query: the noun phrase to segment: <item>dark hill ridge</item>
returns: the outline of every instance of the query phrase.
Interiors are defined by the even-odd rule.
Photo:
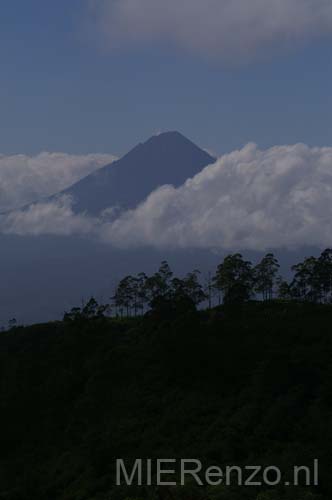
[[[228,315],[224,308],[208,311],[184,310],[173,316],[155,313],[142,318],[85,320],[72,323],[52,323],[17,329],[0,335],[1,400],[0,451],[0,500],[331,500],[332,376],[331,305],[272,303],[253,303]],[[202,461],[204,469],[209,465],[242,467],[245,480],[253,471],[243,471],[246,466],[280,467],[283,480],[279,486],[229,488],[222,485],[207,489],[189,481],[186,487],[156,489],[115,487],[115,458],[123,458],[128,465],[139,458],[195,458]],[[319,488],[282,487],[284,480],[293,481],[293,465],[310,467],[312,481],[313,461],[316,457],[319,461]],[[307,476],[301,474],[301,485]]]
[[[113,206],[120,206],[124,208],[133,208],[154,190],[163,184],[181,185],[189,178],[194,176],[209,164],[214,163],[215,159],[178,132],[168,132],[152,137],[146,142],[138,145],[123,157],[117,161],[100,169],[69,188],[63,193],[73,195],[75,202],[75,212],[85,211],[91,214],[97,214],[106,208]]]

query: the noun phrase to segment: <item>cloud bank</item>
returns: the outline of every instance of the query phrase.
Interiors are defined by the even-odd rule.
[[[43,152],[35,156],[19,155],[4,156],[6,155],[0,155],[0,212],[15,209],[44,197],[52,195],[64,189],[95,170],[115,160],[115,156],[104,154],[72,155],[61,153],[53,153]]]
[[[254,56],[272,49],[277,49],[318,38],[332,35],[332,5],[331,0],[157,0],[92,0],[91,3],[97,16],[97,22],[111,47],[122,45],[132,45],[136,47],[137,43],[166,42],[187,50],[221,58],[233,62],[240,60],[249,60]]]
[[[93,219],[83,214],[75,215],[71,208],[72,199],[56,199],[50,204],[37,204],[25,212],[19,211],[0,221],[1,231],[22,234],[82,234],[92,236],[112,245],[125,248],[144,246],[163,248],[202,248],[231,250],[265,250],[269,248],[293,248],[316,245],[320,247],[332,246],[332,148],[311,148],[303,144],[275,147],[263,151],[253,144],[248,144],[242,149],[223,156],[214,164],[207,167],[200,173],[180,187],[164,186],[155,191],[134,210],[119,213],[110,211],[112,219]]]
[[[88,217],[86,214],[74,214],[72,209],[73,201],[71,197],[67,195],[62,195],[54,200],[34,203],[25,209],[13,211],[7,215],[0,217],[0,224],[1,232],[5,234],[13,234],[21,236],[32,236],[51,235],[60,236],[89,235],[98,234],[99,220]]]

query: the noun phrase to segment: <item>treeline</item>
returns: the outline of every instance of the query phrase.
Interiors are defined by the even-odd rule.
[[[17,329],[14,335],[0,335],[1,399],[0,454],[0,500],[315,500],[332,500],[331,466],[332,406],[332,306],[307,307],[301,304],[259,302],[245,305],[242,314],[238,314],[240,307],[218,309],[191,314],[186,301],[184,314],[172,314],[172,305],[166,299],[166,313],[155,310],[141,318],[79,320],[75,322],[52,322]],[[189,481],[184,487],[116,487],[114,459],[122,457],[129,466],[139,457],[157,458],[162,457],[197,457],[207,467],[213,465],[222,467],[235,464],[244,470],[248,464],[280,467],[283,483],[274,487],[197,487]],[[306,487],[306,473],[300,474],[301,487],[284,486],[284,481],[293,482],[293,465],[312,467],[314,458],[319,460],[319,488]],[[85,316],[106,314],[92,302],[83,308]]]
[[[254,265],[239,253],[228,255],[217,268],[214,275],[210,274],[203,280],[200,270],[195,270],[189,273],[182,279],[174,275],[167,261],[162,262],[158,271],[151,276],[141,273],[135,276],[129,275],[123,278],[118,284],[109,304],[99,305],[93,297],[82,308],[76,307],[64,315],[66,320],[73,320],[80,317],[89,318],[100,317],[106,314],[121,317],[137,316],[167,304],[182,304],[183,306],[196,308],[201,305],[205,305],[209,308],[220,304],[231,305],[238,305],[250,300],[261,300],[266,301],[274,299],[318,303],[328,303],[332,301],[332,249],[328,248],[322,252],[318,258],[312,256],[297,264],[292,266],[293,278],[289,281],[285,280],[279,273],[280,265],[273,253],[266,254],[258,264]]]

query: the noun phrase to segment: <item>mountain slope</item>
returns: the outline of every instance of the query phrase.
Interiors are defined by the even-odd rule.
[[[180,185],[210,163],[214,163],[215,159],[178,132],[167,132],[151,138],[146,142],[138,145],[127,154],[119,160],[98,170],[77,183],[62,193],[73,196],[75,203],[75,211],[86,211],[91,214],[99,214],[103,209],[113,206],[120,206],[124,208],[133,208],[155,189],[160,186],[166,184]]]

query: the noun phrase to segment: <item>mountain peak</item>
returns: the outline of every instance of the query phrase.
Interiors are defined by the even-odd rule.
[[[159,132],[153,135],[150,139],[157,138],[169,138],[180,139],[188,140],[183,134],[178,131],[174,130],[171,130],[167,131]]]
[[[172,136],[179,136],[183,137],[185,136],[178,131],[174,130],[163,130],[165,131],[161,131],[154,134],[153,135],[152,137]]]
[[[140,143],[119,160],[109,165],[104,167],[85,178],[65,192],[71,195],[77,202],[75,206],[78,211],[86,211],[93,214],[97,214],[107,207],[118,206],[124,208],[132,208],[145,199],[152,191],[165,184],[171,184],[177,187],[184,183],[189,178],[194,176],[209,164],[216,160],[180,133],[176,131],[169,131],[150,137],[145,143]]]
[[[193,146],[197,147],[196,145],[185,136],[181,133],[177,131],[165,131],[163,132],[157,133],[150,137],[144,144],[159,143],[163,143],[167,142],[168,144],[171,143],[187,143],[191,144]]]

